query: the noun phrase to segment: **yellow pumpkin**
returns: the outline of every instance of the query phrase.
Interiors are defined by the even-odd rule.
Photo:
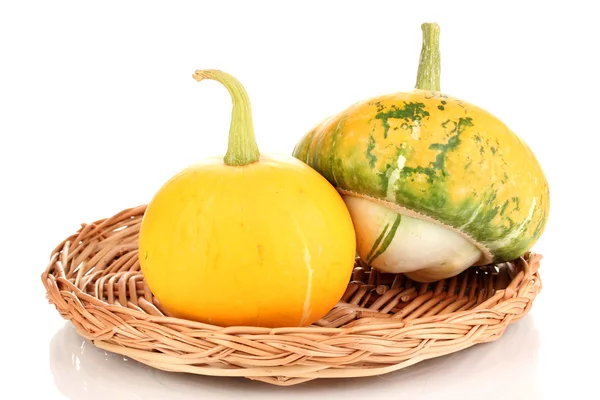
[[[139,259],[142,272],[150,288],[163,307],[174,316],[221,326],[243,325],[273,327],[310,325],[325,315],[342,297],[352,272],[356,253],[356,238],[350,214],[340,195],[324,177],[301,161],[286,155],[261,155],[256,144],[248,95],[239,81],[229,74],[216,70],[197,70],[193,76],[197,81],[212,79],[221,83],[228,89],[233,102],[228,149],[224,157],[208,158],[181,171],[164,184],[149,203],[142,221],[139,238]]]

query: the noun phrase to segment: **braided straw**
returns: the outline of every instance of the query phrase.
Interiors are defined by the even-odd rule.
[[[401,274],[386,274],[371,270],[357,259],[353,276],[341,301],[321,320],[309,327],[295,328],[219,327],[170,317],[152,295],[141,274],[137,254],[137,239],[145,205],[123,211],[112,217],[87,224],[56,247],[42,278],[49,302],[54,305],[62,317],[72,322],[79,334],[104,350],[121,354],[161,370],[216,376],[239,376],[279,385],[292,385],[318,378],[335,378],[379,375],[400,369],[424,360],[452,353],[479,343],[494,341],[502,335],[506,327],[526,315],[542,286],[538,271],[541,255],[528,253],[510,263],[472,268],[453,278],[429,284],[415,283]]]

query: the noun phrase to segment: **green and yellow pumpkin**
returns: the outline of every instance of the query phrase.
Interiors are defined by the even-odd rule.
[[[356,230],[358,255],[372,267],[387,272],[404,273],[415,281],[429,282],[454,276],[471,266],[510,261],[529,251],[544,231],[549,214],[549,187],[542,168],[528,145],[497,117],[477,106],[440,92],[440,61],[438,24],[422,24],[423,42],[415,91],[393,93],[359,102],[322,122],[300,139],[292,154],[319,172],[341,193],[350,212]]]

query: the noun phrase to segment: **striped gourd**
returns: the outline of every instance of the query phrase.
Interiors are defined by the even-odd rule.
[[[549,213],[549,190],[546,177],[531,149],[497,117],[477,106],[440,92],[439,86],[440,74],[439,27],[435,24],[423,24],[423,43],[415,91],[383,95],[356,103],[317,125],[300,140],[292,154],[318,171],[332,183],[342,195],[351,213],[357,236],[357,249],[359,256],[373,267],[387,272],[404,272],[413,279],[425,282],[453,276],[471,266],[515,259],[530,249],[544,231]]]

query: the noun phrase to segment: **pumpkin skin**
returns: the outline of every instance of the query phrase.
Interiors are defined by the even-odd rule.
[[[351,217],[339,193],[316,171],[291,156],[261,155],[259,159],[246,165],[232,166],[224,162],[222,157],[209,158],[185,169],[164,184],[150,202],[144,215],[139,237],[139,259],[144,276],[153,293],[164,308],[177,317],[223,326],[259,326],[268,327],[307,326],[324,316],[342,297],[352,273],[356,252],[356,240]]]
[[[499,119],[482,108],[435,90],[416,89],[409,92],[391,93],[356,103],[340,113],[320,123],[299,141],[292,154],[318,171],[343,194],[356,213],[366,213],[354,199],[360,198],[394,211],[402,217],[424,220],[444,227],[463,237],[480,251],[480,255],[472,260],[471,265],[508,261],[519,257],[534,245],[545,229],[549,211],[549,191],[547,179],[531,149]],[[377,236],[362,237],[357,226],[358,252],[364,260],[377,244],[373,242]],[[428,281],[454,275],[461,270],[448,274],[438,274],[429,279],[413,275],[417,280]],[[362,223],[355,218],[355,225]]]

